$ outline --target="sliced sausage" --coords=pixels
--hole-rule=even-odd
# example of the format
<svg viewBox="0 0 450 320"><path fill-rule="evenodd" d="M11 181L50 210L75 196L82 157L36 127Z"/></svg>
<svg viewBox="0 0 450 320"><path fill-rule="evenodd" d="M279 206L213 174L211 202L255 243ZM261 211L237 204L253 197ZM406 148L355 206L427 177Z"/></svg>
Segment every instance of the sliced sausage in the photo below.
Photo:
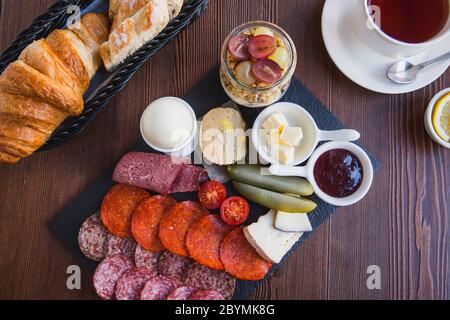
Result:
<svg viewBox="0 0 450 320"><path fill-rule="evenodd" d="M141 293L140 300L166 300L170 293L183 284L177 280L173 279L163 276L156 276L148 281L145 285Z"/></svg>
<svg viewBox="0 0 450 320"><path fill-rule="evenodd" d="M218 215L208 215L197 220L191 227L188 232L186 239L186 243L190 256L199 263L212 269L223 270L224 266L220 260L220 245L223 239L233 228L225 223Z"/></svg>
<svg viewBox="0 0 450 320"><path fill-rule="evenodd" d="M117 282L125 272L133 268L134 268L134 263L128 257L121 255L117 255L105 258L97 267L93 277L93 284L95 289L97 293L102 299L109 300L114 298L115 291Z"/></svg>
<svg viewBox="0 0 450 320"><path fill-rule="evenodd" d="M150 196L145 190L136 187L123 184L118 184L110 189L104 198L101 207L101 215L102 221L108 231L116 236L124 238L132 236L131 231L131 217L135 208L144 200Z"/></svg>
<svg viewBox="0 0 450 320"><path fill-rule="evenodd" d="M133 268L133 269L126 271L120 278L117 282L116 287L115 295L117 300L140 300L140 295L146 283L151 279L156 276L156 271L151 271L147 269L143 268Z"/></svg>
<svg viewBox="0 0 450 320"><path fill-rule="evenodd" d="M158 262L157 267L158 274L181 281L183 281L184 276L189 267L192 263L192 260L189 258L176 255L168 251L162 254Z"/></svg>
<svg viewBox="0 0 450 320"><path fill-rule="evenodd" d="M121 238L116 236L112 234L108 234L107 241L106 249L106 253L105 253L107 257L119 254L124 255L130 258L130 259L134 259L134 255L136 247L136 242L131 238Z"/></svg>
<svg viewBox="0 0 450 320"><path fill-rule="evenodd" d="M90 259L96 261L101 261L105 256L105 250L107 239L108 232L104 227L100 217L99 212L87 218L83 223L79 231L78 237L78 241L80 249L85 256Z"/></svg>
<svg viewBox="0 0 450 320"><path fill-rule="evenodd" d="M191 294L188 299L191 300L225 300L223 296L218 292L213 290L198 290Z"/></svg>
<svg viewBox="0 0 450 320"><path fill-rule="evenodd" d="M186 238L188 231L192 224L202 217L209 214L208 210L202 207L199 203L191 201L183 201L172 206L168 213L162 218L160 226L160 233L159 231L160 238L165 248L175 254L182 256L189 256L189 252L186 246Z"/></svg>
<svg viewBox="0 0 450 320"><path fill-rule="evenodd" d="M157 270L156 266L161 255L160 253L156 253L150 252L144 249L139 245L137 245L135 250L134 257L135 263L137 267L144 268L148 269L148 270L157 272Z"/></svg>
<svg viewBox="0 0 450 320"><path fill-rule="evenodd" d="M168 296L166 300L188 300L191 295L192 294L199 289L196 288L187 286L183 286L176 289Z"/></svg>
<svg viewBox="0 0 450 320"><path fill-rule="evenodd" d="M132 235L141 246L145 249L152 252L161 252L166 251L159 237L159 228L161 219L176 202L175 200L170 197L157 195L149 198L141 202L134 211L131 222L131 227Z"/></svg>
<svg viewBox="0 0 450 320"><path fill-rule="evenodd" d="M230 232L222 241L220 252L220 258L224 266L226 271L235 277L242 280L260 280L264 278L272 266L272 263L263 259L249 243L244 235L242 227L239 227Z"/></svg>

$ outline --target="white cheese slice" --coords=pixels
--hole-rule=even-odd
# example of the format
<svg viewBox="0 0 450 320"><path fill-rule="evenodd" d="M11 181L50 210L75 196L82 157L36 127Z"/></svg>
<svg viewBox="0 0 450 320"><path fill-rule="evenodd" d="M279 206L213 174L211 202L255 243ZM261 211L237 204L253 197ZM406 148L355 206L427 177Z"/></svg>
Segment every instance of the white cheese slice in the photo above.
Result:
<svg viewBox="0 0 450 320"><path fill-rule="evenodd" d="M288 213L281 211L277 211L274 225L276 229L286 232L309 232L313 231L313 229L307 214L303 213Z"/></svg>
<svg viewBox="0 0 450 320"><path fill-rule="evenodd" d="M255 249L261 257L274 263L279 263L285 255L300 238L303 233L289 233L278 230L274 227L275 215L275 210L271 210L265 215L260 217L257 222L250 225L244 228L244 234L248 241Z"/></svg>
<svg viewBox="0 0 450 320"><path fill-rule="evenodd" d="M303 138L303 131L301 127L284 127L281 132L280 139L284 142L292 146L299 146L301 141Z"/></svg>
<svg viewBox="0 0 450 320"><path fill-rule="evenodd" d="M287 120L283 114L281 113L277 113L271 115L263 122L262 127L267 130L279 130L284 127L289 125Z"/></svg>

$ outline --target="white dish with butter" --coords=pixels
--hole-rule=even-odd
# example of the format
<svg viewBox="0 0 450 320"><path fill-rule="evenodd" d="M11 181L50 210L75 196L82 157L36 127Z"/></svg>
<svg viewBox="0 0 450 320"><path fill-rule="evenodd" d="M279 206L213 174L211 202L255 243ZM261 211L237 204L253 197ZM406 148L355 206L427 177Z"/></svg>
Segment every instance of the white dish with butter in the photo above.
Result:
<svg viewBox="0 0 450 320"><path fill-rule="evenodd" d="M149 146L158 151L168 154L175 154L181 156L189 155L195 148L194 142L197 134L197 123L195 114L191 106L184 100L174 97L163 97L152 102L145 110L141 118L140 126L141 134L144 140Z"/></svg>
<svg viewBox="0 0 450 320"><path fill-rule="evenodd" d="M330 131L320 130L311 115L303 108L297 104L286 102L281 102L270 106L260 113L254 123L252 133L252 142L261 158L272 164L278 164L297 165L302 163L308 159L316 148L319 141L355 141L359 139L360 135L358 131L349 129ZM273 133L279 132L278 142L274 139L272 133L267 137L268 130Z"/></svg>

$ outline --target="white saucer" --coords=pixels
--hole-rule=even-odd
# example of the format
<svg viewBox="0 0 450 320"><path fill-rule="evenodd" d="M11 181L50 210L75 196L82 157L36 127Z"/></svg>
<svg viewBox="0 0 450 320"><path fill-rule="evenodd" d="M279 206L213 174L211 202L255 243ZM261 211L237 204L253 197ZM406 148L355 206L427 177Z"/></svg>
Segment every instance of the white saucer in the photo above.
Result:
<svg viewBox="0 0 450 320"><path fill-rule="evenodd" d="M392 82L386 77L387 67L398 60L387 57L377 53L360 40L355 30L355 19L353 14L358 2L364 0L327 0L324 6L322 17L322 33L326 48L333 61L344 74L353 81L363 87L373 91L389 94L400 94L414 91L424 87L436 80L447 70L450 65L450 60L439 62L421 71L417 79L414 83L407 85L399 85ZM450 41L442 41L440 44L431 50L408 59L413 63L419 63L440 55L450 50Z"/></svg>

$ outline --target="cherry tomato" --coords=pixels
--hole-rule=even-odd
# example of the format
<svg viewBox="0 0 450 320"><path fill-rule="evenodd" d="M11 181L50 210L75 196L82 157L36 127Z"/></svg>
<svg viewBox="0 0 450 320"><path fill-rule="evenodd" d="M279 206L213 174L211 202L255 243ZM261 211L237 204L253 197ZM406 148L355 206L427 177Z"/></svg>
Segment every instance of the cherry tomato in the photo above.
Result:
<svg viewBox="0 0 450 320"><path fill-rule="evenodd" d="M205 183L201 186L198 193L199 201L205 208L210 209L216 209L220 207L227 197L227 193L226 189L223 184L213 180Z"/></svg>
<svg viewBox="0 0 450 320"><path fill-rule="evenodd" d="M248 202L243 198L238 196L234 196L225 200L222 205L220 211L221 217L228 225L235 226L243 224L248 218L250 209Z"/></svg>
<svg viewBox="0 0 450 320"><path fill-rule="evenodd" d="M248 43L248 51L253 58L260 59L264 59L268 57L274 53L277 48L277 42L275 38L266 34L262 34L264 35L259 35L252 38Z"/></svg>
<svg viewBox="0 0 450 320"><path fill-rule="evenodd" d="M255 77L260 81L265 83L272 84L279 80L281 77L283 72L280 66L276 62L269 60L262 60L253 64L252 70Z"/></svg>
<svg viewBox="0 0 450 320"><path fill-rule="evenodd" d="M240 35L236 35L230 39L228 46L229 53L237 60L248 60L250 57L247 46L249 41L250 41L250 36L245 34L238 34Z"/></svg>

